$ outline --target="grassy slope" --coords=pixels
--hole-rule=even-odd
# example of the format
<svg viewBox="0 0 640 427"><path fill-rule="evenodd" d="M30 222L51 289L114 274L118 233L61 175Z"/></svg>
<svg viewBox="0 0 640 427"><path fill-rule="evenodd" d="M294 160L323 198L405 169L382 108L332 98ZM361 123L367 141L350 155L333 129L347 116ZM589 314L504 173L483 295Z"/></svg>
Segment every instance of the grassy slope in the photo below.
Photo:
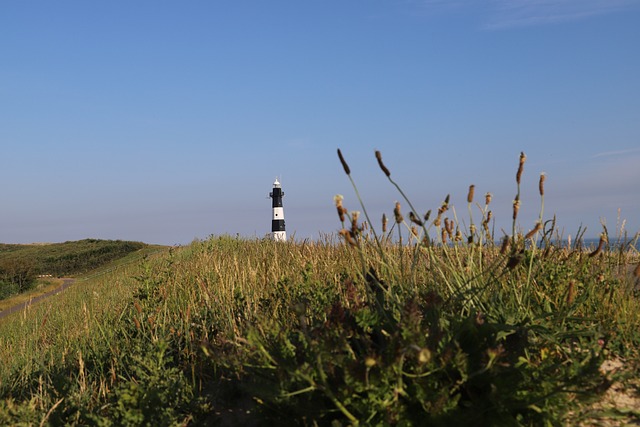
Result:
<svg viewBox="0 0 640 427"><path fill-rule="evenodd" d="M12 244L0 244L0 262L10 262L28 260L31 264L35 275L48 274L59 277L78 275L96 269L103 265L147 246L146 244L138 242L90 239L49 244L18 245Z"/></svg>
<svg viewBox="0 0 640 427"><path fill-rule="evenodd" d="M467 421L469 417L497 417L509 424L535 425L544 420L560 423L572 411L571 419L596 416L577 403L579 398L599 396L608 380L596 369L604 359L627 359L626 368L615 375L632 374L637 354L640 304L620 272L624 267L615 253L589 259L581 253L556 251L549 255L529 254L531 261L499 275L489 273L507 260L494 252L479 253L458 248L413 253L386 247L384 260L373 246L364 246L362 254L341 244L300 244L213 238L93 278L0 324L0 393L0 423L94 423L133 424L283 422L291 424L314 419L324 424L334 418L349 423L356 419L391 423L395 417L430 421L434 426ZM380 282L360 276L362 260L376 269Z"/></svg>
<svg viewBox="0 0 640 427"><path fill-rule="evenodd" d="M148 245L144 244L141 248L131 252L125 253L120 253L120 257L112 258L113 254L101 260L101 264L93 270L86 271L83 267L84 274L64 274L65 277L75 276L77 280L83 281L95 276L102 275L109 271L117 269L125 265L138 261L144 257L166 249L166 247L157 245ZM59 287L62 283L62 279L53 277L49 278L40 278L36 280L35 286L28 291L12 297L0 300L0 312L14 306L19 305L32 299L45 294ZM30 251L25 249L25 245L4 245L0 244L0 252L2 247L15 246L14 253L20 253L21 257L29 255ZM51 257L53 252L44 247L39 250L41 258ZM68 249L73 246L66 243ZM43 245L56 247L53 245Z"/></svg>

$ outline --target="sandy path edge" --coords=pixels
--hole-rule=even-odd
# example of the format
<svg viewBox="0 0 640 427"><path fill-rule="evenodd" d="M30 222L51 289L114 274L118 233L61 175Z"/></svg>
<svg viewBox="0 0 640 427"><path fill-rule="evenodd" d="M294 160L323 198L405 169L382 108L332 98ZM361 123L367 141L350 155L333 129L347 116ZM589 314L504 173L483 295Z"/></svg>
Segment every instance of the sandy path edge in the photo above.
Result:
<svg viewBox="0 0 640 427"><path fill-rule="evenodd" d="M23 310L29 306L59 293L63 291L73 284L77 280L70 278L62 278L63 283L58 287L53 290L46 293L33 298L28 301L18 304L0 312L0 319L1 319L13 313Z"/></svg>

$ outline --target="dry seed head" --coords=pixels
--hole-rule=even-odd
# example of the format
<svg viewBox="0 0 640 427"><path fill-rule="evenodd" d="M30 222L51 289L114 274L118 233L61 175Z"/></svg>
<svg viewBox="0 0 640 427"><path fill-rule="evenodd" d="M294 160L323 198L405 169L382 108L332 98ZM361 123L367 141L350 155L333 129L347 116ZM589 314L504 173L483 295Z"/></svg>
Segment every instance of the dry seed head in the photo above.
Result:
<svg viewBox="0 0 640 427"><path fill-rule="evenodd" d="M441 223L441 213L439 212L437 216L433 222L434 226L439 227L440 227Z"/></svg>
<svg viewBox="0 0 640 427"><path fill-rule="evenodd" d="M597 248L587 256L592 257L594 257L598 255L602 252L605 243L607 239L605 233L601 233L599 243Z"/></svg>
<svg viewBox="0 0 640 427"><path fill-rule="evenodd" d="M516 195L516 197L513 203L513 219L515 220L517 217L519 211L520 205L519 195Z"/></svg>
<svg viewBox="0 0 640 427"><path fill-rule="evenodd" d="M635 268L633 272L633 274L635 278L640 278L640 263L638 263L638 264Z"/></svg>
<svg viewBox="0 0 640 427"><path fill-rule="evenodd" d="M541 222L538 221L533 229L530 231L525 235L525 239L529 239L535 235L536 233L542 229L542 225Z"/></svg>
<svg viewBox="0 0 640 427"><path fill-rule="evenodd" d="M453 221L448 219L449 218L445 218L445 227L450 235L453 233L454 226L454 222Z"/></svg>
<svg viewBox="0 0 640 427"><path fill-rule="evenodd" d="M455 235L454 239L457 243L458 242L462 241L462 234L459 229L457 229Z"/></svg>
<svg viewBox="0 0 640 427"><path fill-rule="evenodd" d="M438 210L438 215L440 215L448 210L449 204L450 195L447 195L445 199L442 204Z"/></svg>
<svg viewBox="0 0 640 427"><path fill-rule="evenodd" d="M539 183L539 192L540 196L544 196L544 183L546 179L546 175L543 171L540 176Z"/></svg>
<svg viewBox="0 0 640 427"><path fill-rule="evenodd" d="M424 221L426 222L429 221L430 216L432 211L430 210L429 210L425 213L424 217Z"/></svg>
<svg viewBox="0 0 640 427"><path fill-rule="evenodd" d="M357 224L360 213L359 211L352 211L351 214L351 224L353 234L358 232L358 224Z"/></svg>
<svg viewBox="0 0 640 427"><path fill-rule="evenodd" d="M517 184L520 184L523 171L524 164L526 160L526 156L523 151L522 153L521 151L519 161L519 165L516 177Z"/></svg>
<svg viewBox="0 0 640 427"><path fill-rule="evenodd" d="M346 209L344 207L340 206L336 208L339 216L340 221L343 223L345 220Z"/></svg>
<svg viewBox="0 0 640 427"><path fill-rule="evenodd" d="M506 252L509 246L510 242L510 240L508 236L504 236L502 242L501 248L499 253L503 255L507 253Z"/></svg>
<svg viewBox="0 0 640 427"><path fill-rule="evenodd" d="M385 213L383 213L382 218L382 232L385 233L386 233L388 220Z"/></svg>
<svg viewBox="0 0 640 427"><path fill-rule="evenodd" d="M403 217L401 213L400 204L401 203L397 202L395 203L394 214L396 223L400 224L401 223L404 221Z"/></svg>
<svg viewBox="0 0 640 427"><path fill-rule="evenodd" d="M485 195L485 205L489 205L491 202L492 198L492 194L488 192Z"/></svg>
<svg viewBox="0 0 640 427"><path fill-rule="evenodd" d="M376 158L381 169L385 174L388 177L390 177L390 172L383 163L380 151L376 150L375 153Z"/></svg>
<svg viewBox="0 0 640 427"><path fill-rule="evenodd" d="M412 235L416 237L417 239L418 237L418 231L416 227L415 226L411 226L411 231Z"/></svg>
<svg viewBox="0 0 640 427"><path fill-rule="evenodd" d="M409 215L410 221L422 227L423 223L418 217L414 215L413 211L410 211Z"/></svg>
<svg viewBox="0 0 640 427"><path fill-rule="evenodd" d="M346 174L349 175L350 175L350 169L343 156L340 149L338 149L337 152L341 163L343 167Z"/></svg>
<svg viewBox="0 0 640 427"><path fill-rule="evenodd" d="M334 203L335 203L338 215L341 222L344 222L345 220L346 209L344 208L342 203L344 198L342 195L338 194L334 196Z"/></svg>
<svg viewBox="0 0 640 427"><path fill-rule="evenodd" d="M339 234L345 239L349 245L353 246L357 246L357 243L353 237L353 234L349 231L345 229L340 229Z"/></svg>
<svg viewBox="0 0 640 427"><path fill-rule="evenodd" d="M475 187L475 185L470 185L468 193L467 200L468 203L472 203L473 202Z"/></svg>

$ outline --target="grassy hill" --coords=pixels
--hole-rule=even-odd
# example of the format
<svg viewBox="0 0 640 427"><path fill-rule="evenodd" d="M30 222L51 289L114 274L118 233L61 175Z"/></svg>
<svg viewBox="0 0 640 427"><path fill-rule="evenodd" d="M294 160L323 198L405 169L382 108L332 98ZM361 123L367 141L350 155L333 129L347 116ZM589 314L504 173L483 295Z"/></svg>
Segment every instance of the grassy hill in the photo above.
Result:
<svg viewBox="0 0 640 427"><path fill-rule="evenodd" d="M0 244L0 262L4 263L15 262L31 261L33 270L37 274L50 274L54 276L70 276L80 274L97 268L116 259L148 246L140 242L112 240L86 239L78 241L70 241L61 243L21 245L11 244Z"/></svg>
<svg viewBox="0 0 640 427"><path fill-rule="evenodd" d="M236 239L222 236L167 251L83 282L55 298L0 322L0 419L0 424L101 425L299 425L309 423L344 425L390 425L402 420L418 425L573 425L611 415L629 422L638 418L637 409L593 406L593 400L602 401L614 383L632 396L637 383L640 305L630 279L619 274L638 261L637 253L603 252L591 257L588 252L552 247L523 251L523 260L515 266L496 246L404 247L388 243L380 247L361 239L359 248L337 241L302 243ZM616 370L604 373L606 363L618 363Z"/></svg>
<svg viewBox="0 0 640 427"><path fill-rule="evenodd" d="M86 239L84 240L50 244L17 245L13 244L0 244L0 299L27 291L34 285L36 277L40 275L50 275L55 277L74 276L88 272L110 263L131 253L147 247L145 243L125 241Z"/></svg>

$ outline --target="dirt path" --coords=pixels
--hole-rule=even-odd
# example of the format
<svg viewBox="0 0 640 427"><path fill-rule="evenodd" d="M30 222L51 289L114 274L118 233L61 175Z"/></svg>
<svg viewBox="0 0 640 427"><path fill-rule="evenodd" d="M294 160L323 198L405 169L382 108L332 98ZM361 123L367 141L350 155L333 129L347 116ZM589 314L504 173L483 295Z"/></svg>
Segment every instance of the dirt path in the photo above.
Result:
<svg viewBox="0 0 640 427"><path fill-rule="evenodd" d="M18 312L24 309L29 306L59 293L63 291L74 283L76 279L66 278L62 278L63 283L57 288L44 294L40 295L25 302L11 307L7 309L0 312L0 319L5 317L13 313Z"/></svg>

